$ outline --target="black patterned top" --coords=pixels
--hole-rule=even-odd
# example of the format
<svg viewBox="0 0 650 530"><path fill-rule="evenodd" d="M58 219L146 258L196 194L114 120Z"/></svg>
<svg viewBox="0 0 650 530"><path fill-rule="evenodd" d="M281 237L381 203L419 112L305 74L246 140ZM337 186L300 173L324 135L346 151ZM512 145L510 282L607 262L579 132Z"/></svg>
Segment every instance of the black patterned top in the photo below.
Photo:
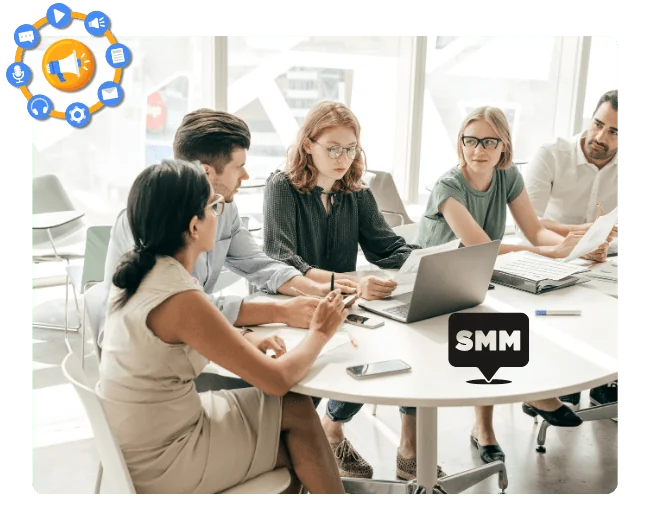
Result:
<svg viewBox="0 0 650 530"><path fill-rule="evenodd" d="M412 250L420 247L408 244L389 227L379 209L372 193L369 189L349 193L333 192L329 195L331 202L329 214L325 209L320 197L324 190L317 186L308 193L300 193L291 183L287 174L277 171L267 179L264 201L264 251L268 256L293 266L304 274L312 267L342 273L355 271L359 244L370 263L383 268L400 268Z"/></svg>

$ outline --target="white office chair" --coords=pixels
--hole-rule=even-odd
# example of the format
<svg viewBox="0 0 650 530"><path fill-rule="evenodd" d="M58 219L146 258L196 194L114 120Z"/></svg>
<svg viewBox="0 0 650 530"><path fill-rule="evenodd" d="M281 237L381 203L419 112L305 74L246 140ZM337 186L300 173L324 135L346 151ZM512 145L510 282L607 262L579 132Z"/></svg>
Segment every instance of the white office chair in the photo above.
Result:
<svg viewBox="0 0 650 530"><path fill-rule="evenodd" d="M386 172L380 171L368 170L363 177L363 181L367 184L388 224L392 227L414 223L407 212L391 174Z"/></svg>
<svg viewBox="0 0 650 530"><path fill-rule="evenodd" d="M113 434L101 402L92 388L88 385L85 375L78 358L70 352L64 360L62 367L64 375L74 387L81 400L88 417L96 442L101 464L100 468L106 476L110 477L110 483L117 489L116 493L135 494L135 489L119 445ZM261 493L272 494L281 493L289 487L291 479L288 469L280 468L263 474L251 480L219 493L257 494ZM99 493L103 474L100 472L95 488L95 494Z"/></svg>
<svg viewBox="0 0 650 530"><path fill-rule="evenodd" d="M84 303L84 316L80 314L77 299L78 294L84 295L89 286L103 281L104 273L104 268L110 236L111 226L91 226L87 230L83 265L67 265L66 270L68 278L68 284L72 287L79 320L79 326L70 330L78 331L82 325L82 368L85 356L85 324L87 308ZM68 338L67 313L67 291L66 293L66 312L65 341L68 352L72 351Z"/></svg>

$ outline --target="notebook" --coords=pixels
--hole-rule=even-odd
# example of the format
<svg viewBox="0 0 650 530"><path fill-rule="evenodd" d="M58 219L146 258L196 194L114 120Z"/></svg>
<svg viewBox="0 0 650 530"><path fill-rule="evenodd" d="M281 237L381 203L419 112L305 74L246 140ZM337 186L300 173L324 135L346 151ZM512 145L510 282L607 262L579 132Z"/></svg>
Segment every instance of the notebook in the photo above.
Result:
<svg viewBox="0 0 650 530"><path fill-rule="evenodd" d="M493 272L492 281L499 284L515 288L536 294L585 282L590 280L585 275L590 269L584 266L567 263L526 251L521 251L500 255L497 259Z"/></svg>

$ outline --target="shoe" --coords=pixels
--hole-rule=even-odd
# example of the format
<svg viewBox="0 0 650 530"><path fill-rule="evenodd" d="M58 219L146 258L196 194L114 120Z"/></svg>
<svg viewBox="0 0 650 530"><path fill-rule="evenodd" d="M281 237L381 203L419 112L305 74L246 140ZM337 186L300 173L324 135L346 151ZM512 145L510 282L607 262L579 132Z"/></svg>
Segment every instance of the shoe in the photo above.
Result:
<svg viewBox="0 0 650 530"><path fill-rule="evenodd" d="M343 441L337 444L330 443L339 471L341 477L361 478L370 479L373 475L373 469L367 461L356 451L346 437Z"/></svg>
<svg viewBox="0 0 650 530"><path fill-rule="evenodd" d="M596 406L618 402L617 387L618 380L590 390L590 403ZM612 418L613 421L618 422L618 418Z"/></svg>
<svg viewBox="0 0 650 530"><path fill-rule="evenodd" d="M590 400L593 405L600 405L613 403L618 401L617 381L615 381L590 390Z"/></svg>
<svg viewBox="0 0 650 530"><path fill-rule="evenodd" d="M582 393L578 392L572 394L561 396L558 398L564 403L569 404L575 407L579 406L581 394Z"/></svg>
<svg viewBox="0 0 650 530"><path fill-rule="evenodd" d="M582 423L582 419L573 412L568 406L563 404L557 409L553 411L544 411L523 403L522 405L522 409L524 413L532 417L540 416L551 425L559 427L573 427L578 426Z"/></svg>
<svg viewBox="0 0 650 530"><path fill-rule="evenodd" d="M416 480L417 464L417 458L407 459L402 457L398 450L396 460L396 478L407 481ZM441 468L440 466L437 466L437 477L438 479L446 477L447 475Z"/></svg>
<svg viewBox="0 0 650 530"><path fill-rule="evenodd" d="M486 445L484 446L479 444L477 438L473 437L473 435L470 435L470 439L472 444L478 449L479 455L481 459L484 463L490 463L499 460L505 462L505 455L502 450L498 444L494 445Z"/></svg>

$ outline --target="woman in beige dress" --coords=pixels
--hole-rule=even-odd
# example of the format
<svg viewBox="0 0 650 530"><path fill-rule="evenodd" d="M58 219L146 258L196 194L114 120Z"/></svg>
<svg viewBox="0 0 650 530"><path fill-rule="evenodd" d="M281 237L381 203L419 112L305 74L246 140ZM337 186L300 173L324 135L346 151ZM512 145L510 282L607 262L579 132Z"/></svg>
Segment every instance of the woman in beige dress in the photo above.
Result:
<svg viewBox="0 0 650 530"><path fill-rule="evenodd" d="M347 314L340 291L333 291L319 303L305 339L294 349L275 359L259 351L211 305L191 274L198 256L213 248L218 217L223 211L223 197L215 194L202 167L187 162L166 161L145 169L136 179L128 195L127 216L137 246L125 257L113 276L97 392L104 405L112 430L119 441L137 493L216 493L279 467L288 467L295 479L289 490L297 491L301 483L310 493L344 493L336 464L310 397L287 392L306 375L325 343L330 339ZM193 381L211 360L252 384L255 388L197 393Z"/></svg>

